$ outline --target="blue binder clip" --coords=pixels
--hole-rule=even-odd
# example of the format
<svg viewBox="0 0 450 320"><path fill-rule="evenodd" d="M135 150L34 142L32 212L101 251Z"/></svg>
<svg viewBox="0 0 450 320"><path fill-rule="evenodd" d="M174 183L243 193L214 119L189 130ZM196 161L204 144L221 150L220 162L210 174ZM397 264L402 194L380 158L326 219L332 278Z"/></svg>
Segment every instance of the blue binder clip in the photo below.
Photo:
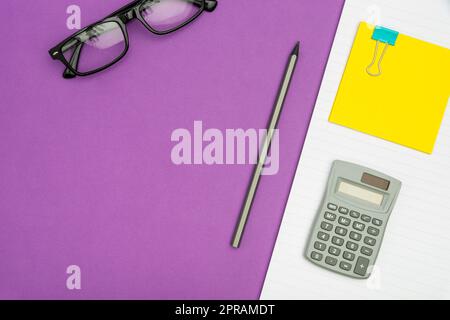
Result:
<svg viewBox="0 0 450 320"><path fill-rule="evenodd" d="M372 35L372 39L376 41L375 49L373 59L371 63L367 66L366 71L370 76L380 76L382 73L381 64L384 57L389 46L395 46L396 42L399 32L380 26L376 26ZM384 48L382 53L379 59L377 64L378 72L373 74L370 70L372 66L376 63L377 53L378 55L378 49L379 43L384 43Z"/></svg>

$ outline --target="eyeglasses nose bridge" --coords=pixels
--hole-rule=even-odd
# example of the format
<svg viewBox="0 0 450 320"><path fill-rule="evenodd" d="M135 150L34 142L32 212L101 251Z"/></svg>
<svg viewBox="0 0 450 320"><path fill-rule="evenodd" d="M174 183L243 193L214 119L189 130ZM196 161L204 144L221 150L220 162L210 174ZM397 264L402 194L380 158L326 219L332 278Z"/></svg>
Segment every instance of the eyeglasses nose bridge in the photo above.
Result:
<svg viewBox="0 0 450 320"><path fill-rule="evenodd" d="M136 8L132 8L131 9L126 12L125 12L119 16L120 20L125 24L126 24L136 18L137 18Z"/></svg>

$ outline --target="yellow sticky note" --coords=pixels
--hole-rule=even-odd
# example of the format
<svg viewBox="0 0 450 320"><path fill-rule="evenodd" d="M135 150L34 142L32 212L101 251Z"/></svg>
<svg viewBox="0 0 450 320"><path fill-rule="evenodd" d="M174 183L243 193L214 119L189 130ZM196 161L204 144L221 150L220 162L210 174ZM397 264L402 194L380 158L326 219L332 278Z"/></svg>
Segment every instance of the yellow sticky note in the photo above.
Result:
<svg viewBox="0 0 450 320"><path fill-rule="evenodd" d="M372 39L375 26L361 22L358 29L356 36L330 116L328 121L341 125L396 143L431 154L435 143L450 94L450 50L445 48L401 34L398 35L395 45L388 47L381 62L381 76L371 76L366 72L366 68L371 62L374 56L376 41ZM381 56L385 43L379 43L377 61ZM377 70L376 65L369 70L375 73L372 69Z"/></svg>

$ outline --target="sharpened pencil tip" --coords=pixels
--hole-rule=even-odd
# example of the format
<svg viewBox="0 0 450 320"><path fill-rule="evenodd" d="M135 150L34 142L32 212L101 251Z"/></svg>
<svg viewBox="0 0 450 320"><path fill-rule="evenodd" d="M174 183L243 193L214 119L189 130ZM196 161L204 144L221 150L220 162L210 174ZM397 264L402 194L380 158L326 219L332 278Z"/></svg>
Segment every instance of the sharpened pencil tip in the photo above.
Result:
<svg viewBox="0 0 450 320"><path fill-rule="evenodd" d="M297 55L298 57L299 53L300 42L298 41L292 52L292 55Z"/></svg>

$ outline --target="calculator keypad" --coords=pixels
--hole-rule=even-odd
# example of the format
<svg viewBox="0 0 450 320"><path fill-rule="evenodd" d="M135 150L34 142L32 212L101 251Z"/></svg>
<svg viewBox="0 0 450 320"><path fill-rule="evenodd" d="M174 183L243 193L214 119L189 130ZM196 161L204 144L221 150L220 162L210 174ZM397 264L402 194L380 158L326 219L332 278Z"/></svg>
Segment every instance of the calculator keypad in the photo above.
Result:
<svg viewBox="0 0 450 320"><path fill-rule="evenodd" d="M312 239L313 245L311 253L309 254L311 259L332 269L342 273L365 277L368 269L374 256L374 251L378 250L377 246L381 240L383 221L379 219L373 218L367 214L361 213L346 206L341 206L336 203L327 203L324 211L319 222L319 230Z"/></svg>
<svg viewBox="0 0 450 320"><path fill-rule="evenodd" d="M350 210L350 215L352 218L356 218L356 219L360 217L360 213L356 211L352 210L351 212Z"/></svg>
<svg viewBox="0 0 450 320"><path fill-rule="evenodd" d="M348 209L345 207L339 207L339 213L343 214L347 214L348 213Z"/></svg>
<svg viewBox="0 0 450 320"><path fill-rule="evenodd" d="M324 243L317 241L314 244L314 248L320 251L324 251L326 249L326 245Z"/></svg>
<svg viewBox="0 0 450 320"><path fill-rule="evenodd" d="M334 214L330 212L325 212L324 217L326 220L331 221L335 221L336 218L336 214Z"/></svg>
<svg viewBox="0 0 450 320"><path fill-rule="evenodd" d="M370 260L364 257L360 256L357 261L355 266L354 273L355 273L361 276L365 276L366 273L369 266Z"/></svg>
<svg viewBox="0 0 450 320"><path fill-rule="evenodd" d="M329 239L330 235L324 232L319 231L317 235L318 239L322 240L323 241L327 241Z"/></svg>
<svg viewBox="0 0 450 320"><path fill-rule="evenodd" d="M355 242L348 241L346 245L347 249L354 251L356 251L358 248L359 247L358 244L354 243Z"/></svg>
<svg viewBox="0 0 450 320"><path fill-rule="evenodd" d="M326 263L332 266L336 265L338 260L335 258L328 256L327 256L325 260L325 264Z"/></svg>
<svg viewBox="0 0 450 320"><path fill-rule="evenodd" d="M359 231L363 231L365 228L365 224L361 223L357 221L354 221L353 226L354 229Z"/></svg>
<svg viewBox="0 0 450 320"><path fill-rule="evenodd" d="M361 253L368 256L371 256L373 252L373 250L369 248L363 246L361 249Z"/></svg>
<svg viewBox="0 0 450 320"><path fill-rule="evenodd" d="M333 211L337 210L338 207L336 207L338 206L332 203L328 203L327 206L328 209Z"/></svg>
<svg viewBox="0 0 450 320"><path fill-rule="evenodd" d="M379 230L373 227L368 227L367 232L367 233L371 235L376 236L379 234Z"/></svg>
<svg viewBox="0 0 450 320"><path fill-rule="evenodd" d="M376 242L376 239L369 237L365 237L364 239L364 243L371 246L375 246Z"/></svg>
<svg viewBox="0 0 450 320"><path fill-rule="evenodd" d="M323 230L330 231L332 230L333 226L332 224L326 222L322 222L321 225L321 227Z"/></svg>
<svg viewBox="0 0 450 320"><path fill-rule="evenodd" d="M350 238L351 239L356 241L360 241L362 238L362 234L359 233L354 231L351 231L349 236Z"/></svg>
<svg viewBox="0 0 450 320"><path fill-rule="evenodd" d="M323 257L323 255L317 252L313 251L311 254L311 258L317 261L321 261Z"/></svg>
<svg viewBox="0 0 450 320"><path fill-rule="evenodd" d="M343 261L341 262L340 263L340 268L346 271L347 271L351 270L352 266L350 263Z"/></svg>
<svg viewBox="0 0 450 320"><path fill-rule="evenodd" d="M344 251L343 256L344 259L351 261L353 261L355 257L355 254L351 253L347 251Z"/></svg>
<svg viewBox="0 0 450 320"><path fill-rule="evenodd" d="M382 225L382 221L378 219L375 219L375 217L372 221L372 223L376 226L380 226Z"/></svg>
<svg viewBox="0 0 450 320"><path fill-rule="evenodd" d="M341 236L345 236L347 233L347 229L338 226L338 227L335 228L335 233Z"/></svg>
<svg viewBox="0 0 450 320"><path fill-rule="evenodd" d="M344 244L345 240L342 238L335 236L333 236L332 241L333 244L338 246L342 246Z"/></svg>
<svg viewBox="0 0 450 320"><path fill-rule="evenodd" d="M343 217L339 217L338 222L340 224L345 226L349 226L351 221L349 218Z"/></svg>
<svg viewBox="0 0 450 320"><path fill-rule="evenodd" d="M328 251L331 255L338 256L340 255L341 250L335 247L331 246Z"/></svg>

